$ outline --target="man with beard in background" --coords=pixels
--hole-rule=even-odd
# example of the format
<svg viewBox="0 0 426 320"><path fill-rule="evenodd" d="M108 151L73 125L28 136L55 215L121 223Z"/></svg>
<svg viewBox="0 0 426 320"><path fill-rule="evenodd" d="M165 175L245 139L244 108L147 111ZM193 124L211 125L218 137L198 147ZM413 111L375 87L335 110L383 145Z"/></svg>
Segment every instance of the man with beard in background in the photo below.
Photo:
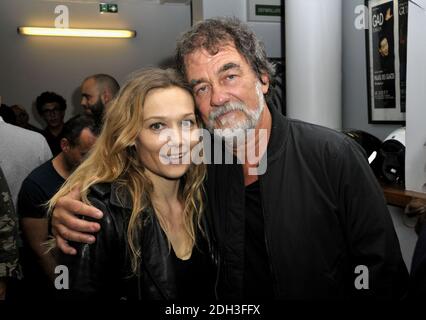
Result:
<svg viewBox="0 0 426 320"><path fill-rule="evenodd" d="M102 120L108 103L113 99L120 89L118 82L111 76L106 74L94 74L84 79L84 80L81 86L81 104L84 109L85 114L93 117L96 125L96 131L99 132L102 126Z"/></svg>

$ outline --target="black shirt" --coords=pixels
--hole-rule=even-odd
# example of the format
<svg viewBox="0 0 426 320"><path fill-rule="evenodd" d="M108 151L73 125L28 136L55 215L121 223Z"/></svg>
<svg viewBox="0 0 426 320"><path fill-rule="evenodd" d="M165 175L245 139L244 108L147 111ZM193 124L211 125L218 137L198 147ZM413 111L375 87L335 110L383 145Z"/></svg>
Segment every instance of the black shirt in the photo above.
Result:
<svg viewBox="0 0 426 320"><path fill-rule="evenodd" d="M194 247L190 258L186 260L183 260L177 257L173 249L171 249L171 252L175 269L177 293L179 300L190 301L211 301L215 299L214 290L215 269L212 261L209 257L206 241L200 237L197 243Z"/></svg>
<svg viewBox="0 0 426 320"><path fill-rule="evenodd" d="M245 187L245 194L245 252L244 275L244 299L268 300L273 298L273 290L271 270L267 252L264 228L264 221L262 205L260 197L260 193L259 182L257 181Z"/></svg>
<svg viewBox="0 0 426 320"><path fill-rule="evenodd" d="M43 206L58 190L65 181L65 179L60 176L54 168L51 160L49 160L31 172L23 182L18 197L18 211L20 218L45 218L47 213L45 207Z"/></svg>
<svg viewBox="0 0 426 320"><path fill-rule="evenodd" d="M26 218L47 219L47 210L44 205L58 190L65 181L56 171L53 166L51 159L31 172L24 181L18 196L18 212L20 219ZM21 250L21 257L25 283L25 294L31 299L45 299L52 296L53 286L42 268L39 264L39 259L35 252L31 249L30 245L24 237L24 246ZM50 233L50 225L49 227L49 235Z"/></svg>
<svg viewBox="0 0 426 320"><path fill-rule="evenodd" d="M51 150L53 157L54 157L59 154L62 150L60 146L61 137L62 135L62 131L56 136L51 133L48 128L44 128L46 129L41 132L45 138Z"/></svg>

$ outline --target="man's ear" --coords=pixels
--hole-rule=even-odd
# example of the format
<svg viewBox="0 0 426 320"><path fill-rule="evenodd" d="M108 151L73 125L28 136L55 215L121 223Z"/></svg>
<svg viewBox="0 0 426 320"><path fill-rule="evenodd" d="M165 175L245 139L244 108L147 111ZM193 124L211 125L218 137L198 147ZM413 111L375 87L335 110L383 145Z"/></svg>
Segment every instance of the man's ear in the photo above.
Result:
<svg viewBox="0 0 426 320"><path fill-rule="evenodd" d="M270 84L270 80L268 75L265 73L263 73L260 78L260 79L262 86L262 90L263 94L266 94L268 92Z"/></svg>
<svg viewBox="0 0 426 320"><path fill-rule="evenodd" d="M70 150L70 146L69 142L66 138L62 138L60 141L60 146L62 151L66 153L67 152Z"/></svg>
<svg viewBox="0 0 426 320"><path fill-rule="evenodd" d="M104 90L103 91L101 95L101 100L104 105L105 105L111 101L112 99L112 95L110 91L106 89Z"/></svg>

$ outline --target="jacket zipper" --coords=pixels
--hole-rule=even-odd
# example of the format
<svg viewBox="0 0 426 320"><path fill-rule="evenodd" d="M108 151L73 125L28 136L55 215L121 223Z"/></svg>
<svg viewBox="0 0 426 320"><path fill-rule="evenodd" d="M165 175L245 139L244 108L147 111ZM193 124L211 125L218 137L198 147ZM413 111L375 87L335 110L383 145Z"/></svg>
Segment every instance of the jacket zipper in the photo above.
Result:
<svg viewBox="0 0 426 320"><path fill-rule="evenodd" d="M269 247L268 238L267 240L266 221L265 210L263 198L263 184L261 179L259 176L260 193L260 197L262 209L262 213L264 221L264 233L265 245L268 258L268 262L270 269L272 280L273 281L272 285L274 297L276 297L276 283L274 268L272 263L272 259Z"/></svg>

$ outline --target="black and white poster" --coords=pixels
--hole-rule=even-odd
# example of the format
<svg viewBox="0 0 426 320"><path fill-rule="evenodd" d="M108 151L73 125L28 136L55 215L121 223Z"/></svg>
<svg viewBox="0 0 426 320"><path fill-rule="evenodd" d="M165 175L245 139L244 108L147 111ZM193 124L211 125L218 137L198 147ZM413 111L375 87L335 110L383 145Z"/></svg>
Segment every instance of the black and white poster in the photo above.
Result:
<svg viewBox="0 0 426 320"><path fill-rule="evenodd" d="M406 67L407 9L407 0L403 1L391 0L370 0L368 3L369 21L368 36L368 52L369 104L369 119L370 123L396 123L405 121L405 89Z"/></svg>

